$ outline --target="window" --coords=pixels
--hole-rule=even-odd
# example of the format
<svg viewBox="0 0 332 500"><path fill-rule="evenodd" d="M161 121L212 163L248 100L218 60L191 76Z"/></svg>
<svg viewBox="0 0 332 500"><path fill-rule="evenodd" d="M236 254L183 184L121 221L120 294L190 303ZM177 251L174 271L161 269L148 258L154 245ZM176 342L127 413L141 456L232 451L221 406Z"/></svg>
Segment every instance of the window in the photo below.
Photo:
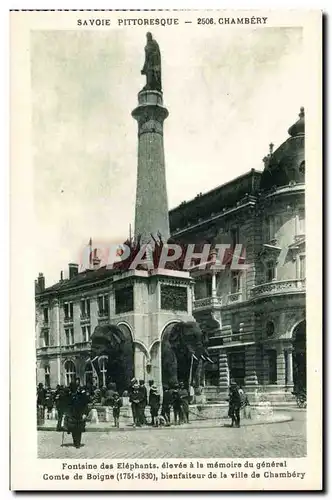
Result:
<svg viewBox="0 0 332 500"><path fill-rule="evenodd" d="M233 228L230 230L231 242L231 248L234 249L235 247L239 242L239 228Z"/></svg>
<svg viewBox="0 0 332 500"><path fill-rule="evenodd" d="M90 339L91 333L91 329L90 325L87 325L82 327L82 336L83 342L88 342Z"/></svg>
<svg viewBox="0 0 332 500"><path fill-rule="evenodd" d="M266 240L269 242L276 240L277 231L279 230L281 225L282 225L282 220L281 216L272 215L274 216L269 216L266 220Z"/></svg>
<svg viewBox="0 0 332 500"><path fill-rule="evenodd" d="M98 304L99 314L100 316L104 316L108 315L109 311L108 302L108 296L106 295L102 295L98 297Z"/></svg>
<svg viewBox="0 0 332 500"><path fill-rule="evenodd" d="M275 237L275 220L274 216L269 216L268 219L267 223L268 229L268 241L270 241L274 239Z"/></svg>
<svg viewBox="0 0 332 500"><path fill-rule="evenodd" d="M106 386L107 378L107 357L103 356L99 358L99 365L101 377L102 386L104 387Z"/></svg>
<svg viewBox="0 0 332 500"><path fill-rule="evenodd" d="M304 235L305 233L305 214L304 210L300 210L300 211L298 215L298 228L297 235Z"/></svg>
<svg viewBox="0 0 332 500"><path fill-rule="evenodd" d="M241 287L240 278L240 271L232 271L231 274L231 294L240 292Z"/></svg>
<svg viewBox="0 0 332 500"><path fill-rule="evenodd" d="M73 361L72 361L69 360L65 362L65 374L66 384L68 387L70 383L74 381L75 381L76 375L76 369L75 365Z"/></svg>
<svg viewBox="0 0 332 500"><path fill-rule="evenodd" d="M45 366L45 373L44 377L45 383L45 387L49 388L50 386L50 368L49 366Z"/></svg>
<svg viewBox="0 0 332 500"><path fill-rule="evenodd" d="M306 260L305 255L300 255L299 262L300 263L299 270L299 274L301 275L298 277L302 280L306 278Z"/></svg>
<svg viewBox="0 0 332 500"><path fill-rule="evenodd" d="M276 279L276 265L274 261L268 261L266 265L266 282L270 282Z"/></svg>
<svg viewBox="0 0 332 500"><path fill-rule="evenodd" d="M90 299L82 299L81 302L80 306L81 310L81 318L89 318L90 316Z"/></svg>
<svg viewBox="0 0 332 500"><path fill-rule="evenodd" d="M89 361L86 365L84 375L84 381L85 385L93 385L93 381L94 375L92 367L90 362Z"/></svg>
<svg viewBox="0 0 332 500"><path fill-rule="evenodd" d="M45 347L49 346L50 342L48 341L50 340L49 337L49 329L47 328L45 328L43 332L44 346Z"/></svg>
<svg viewBox="0 0 332 500"><path fill-rule="evenodd" d="M273 321L268 321L266 325L266 333L267 337L272 337L274 333L275 328L274 325Z"/></svg>
<svg viewBox="0 0 332 500"><path fill-rule="evenodd" d="M65 320L72 320L73 318L73 303L71 302L67 303L64 303L64 312Z"/></svg>
<svg viewBox="0 0 332 500"><path fill-rule="evenodd" d="M275 350L269 350L268 352L267 350L268 370L268 384L276 384L277 382L277 355Z"/></svg>
<svg viewBox="0 0 332 500"><path fill-rule="evenodd" d="M73 345L74 343L74 329L72 328L67 328L69 329L65 329L66 345Z"/></svg>
<svg viewBox="0 0 332 500"><path fill-rule="evenodd" d="M46 323L47 324L49 320L48 313L48 309L47 307L43 309L44 323Z"/></svg>

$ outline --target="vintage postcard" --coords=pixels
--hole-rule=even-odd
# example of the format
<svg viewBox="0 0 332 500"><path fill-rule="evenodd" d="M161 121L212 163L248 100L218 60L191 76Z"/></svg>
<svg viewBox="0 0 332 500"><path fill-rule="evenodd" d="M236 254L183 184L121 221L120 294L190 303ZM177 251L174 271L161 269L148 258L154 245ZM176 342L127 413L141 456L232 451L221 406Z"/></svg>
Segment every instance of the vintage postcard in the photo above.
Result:
<svg viewBox="0 0 332 500"><path fill-rule="evenodd" d="M322 489L322 148L322 12L291 10L174 10L110 11L11 11L11 29L11 489L20 490L318 490Z"/></svg>

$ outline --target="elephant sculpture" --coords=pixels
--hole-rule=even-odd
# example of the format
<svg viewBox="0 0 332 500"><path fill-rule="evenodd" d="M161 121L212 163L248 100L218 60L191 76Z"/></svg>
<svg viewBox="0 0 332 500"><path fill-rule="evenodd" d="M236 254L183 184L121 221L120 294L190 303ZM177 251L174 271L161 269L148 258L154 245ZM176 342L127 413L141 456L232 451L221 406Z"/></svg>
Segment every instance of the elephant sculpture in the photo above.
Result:
<svg viewBox="0 0 332 500"><path fill-rule="evenodd" d="M115 325L104 325L96 327L91 337L91 362L98 376L100 387L101 385L101 376L100 357L105 355L107 359L106 363L107 377L106 383L111 382L116 383L117 389L121 394L130 387L130 382L134 374L134 348L130 332L125 332Z"/></svg>
<svg viewBox="0 0 332 500"><path fill-rule="evenodd" d="M196 388L202 386L203 382L204 364L208 362L212 363L207 351L208 341L207 333L203 333L197 322L180 322L175 324L171 329L165 332L162 342L162 378L163 384L172 387L181 381L187 386L192 385Z"/></svg>

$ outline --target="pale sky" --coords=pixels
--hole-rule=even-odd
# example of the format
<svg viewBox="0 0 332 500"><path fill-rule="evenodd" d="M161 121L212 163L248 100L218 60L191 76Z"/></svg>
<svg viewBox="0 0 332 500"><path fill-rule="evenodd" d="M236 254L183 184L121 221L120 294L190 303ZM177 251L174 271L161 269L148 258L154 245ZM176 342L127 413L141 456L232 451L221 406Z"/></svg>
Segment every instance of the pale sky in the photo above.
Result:
<svg viewBox="0 0 332 500"><path fill-rule="evenodd" d="M36 228L35 273L44 272L47 287L58 280L62 269L67 273L68 262L78 262L82 246L92 237L93 241L123 242L127 238L129 225L134 223L135 192L137 161L137 124L130 114L137 104L137 94L146 82L140 71L144 62L145 28L125 31L62 31L34 32L31 36L31 66L33 121L33 151ZM164 138L169 209L250 170L263 168L262 159L267 153L270 141L277 146L288 138L287 129L297 120L300 107L306 105L304 82L306 65L302 45L302 30L298 28L261 28L255 30L241 26L219 29L185 31L187 36L179 36L175 28L157 28L152 32L161 48L164 102L170 114L165 122Z"/></svg>

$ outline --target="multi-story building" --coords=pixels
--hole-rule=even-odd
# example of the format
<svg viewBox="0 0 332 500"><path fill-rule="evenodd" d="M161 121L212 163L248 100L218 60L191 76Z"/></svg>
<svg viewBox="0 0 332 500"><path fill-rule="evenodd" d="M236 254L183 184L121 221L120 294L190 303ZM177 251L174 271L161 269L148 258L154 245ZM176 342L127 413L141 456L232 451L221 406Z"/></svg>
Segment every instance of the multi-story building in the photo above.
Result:
<svg viewBox="0 0 332 500"><path fill-rule="evenodd" d="M229 244L232 249L241 244L245 252L245 269L233 269L229 266L218 271L197 266L191 272L195 281L195 295L192 306L195 318L209 334L210 353L214 363L206 366L205 391L212 398L225 391L231 377L247 387L249 392L262 387L273 399L284 399L295 387L306 385L305 263L305 168L304 147L305 129L304 110L301 109L299 120L289 130L289 138L274 151L272 144L264 162L264 171L253 170L190 201L183 203L169 213L172 238L185 243ZM122 328L130 330L136 346L134 355L141 360L134 367L144 366L149 355L149 346L144 345L144 334L122 321L123 304L117 303L112 270L99 267L96 261L95 269L79 273L77 264L69 264L69 278L46 289L44 277L40 274L36 284L37 381L53 386L58 383L68 383L76 374L86 381L93 376L89 359L90 336L96 326L110 321L115 322Z"/></svg>

